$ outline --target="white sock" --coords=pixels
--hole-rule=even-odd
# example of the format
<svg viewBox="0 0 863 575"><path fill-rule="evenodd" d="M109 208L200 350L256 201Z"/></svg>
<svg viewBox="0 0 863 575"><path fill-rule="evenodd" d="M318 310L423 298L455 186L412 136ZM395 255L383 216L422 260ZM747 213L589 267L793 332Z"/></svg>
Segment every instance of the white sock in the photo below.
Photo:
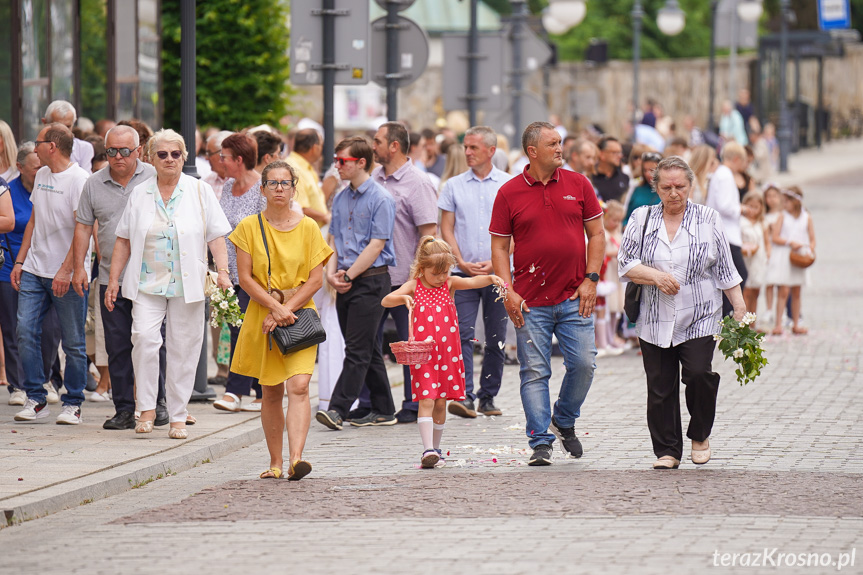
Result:
<svg viewBox="0 0 863 575"><path fill-rule="evenodd" d="M440 424L434 423L433 426L433 444L435 449L439 449L442 436L445 427L445 423Z"/></svg>
<svg viewBox="0 0 863 575"><path fill-rule="evenodd" d="M418 417L417 421L424 450L432 449L433 439L433 417Z"/></svg>

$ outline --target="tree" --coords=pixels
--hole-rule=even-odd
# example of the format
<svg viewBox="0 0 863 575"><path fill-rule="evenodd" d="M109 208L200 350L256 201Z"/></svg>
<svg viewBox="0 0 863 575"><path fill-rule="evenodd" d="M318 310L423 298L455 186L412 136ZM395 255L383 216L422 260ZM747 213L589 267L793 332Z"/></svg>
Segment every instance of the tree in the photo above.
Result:
<svg viewBox="0 0 863 575"><path fill-rule="evenodd" d="M289 31L287 26L288 8L286 0L208 0L196 4L197 79L197 120L199 125L234 130L261 123L276 124L286 112L292 91L288 84L289 72ZM180 128L180 0L162 0L163 43L162 62L166 127Z"/></svg>

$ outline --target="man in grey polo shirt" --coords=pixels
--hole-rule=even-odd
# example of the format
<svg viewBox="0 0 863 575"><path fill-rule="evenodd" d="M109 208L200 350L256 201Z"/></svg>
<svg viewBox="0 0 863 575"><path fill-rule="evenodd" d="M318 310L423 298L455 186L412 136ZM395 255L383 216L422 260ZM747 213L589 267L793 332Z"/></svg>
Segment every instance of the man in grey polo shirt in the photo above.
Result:
<svg viewBox="0 0 863 575"><path fill-rule="evenodd" d="M100 292L99 296L112 388L116 414L103 424L103 428L111 430L134 429L135 424L134 375L131 358L132 301L122 297L122 286L113 311L109 312L104 305L104 295L108 280L113 248L116 241L115 230L131 192L137 185L155 176L155 168L140 161L139 134L130 126L116 126L107 132L105 142L109 165L91 176L84 185L76 214L76 224L73 243L75 268L72 284L77 293L82 294L89 284L89 271L83 264L94 226L98 221L97 236L100 256L99 269ZM169 423L164 400L164 385L161 384L156 425ZM160 357L160 364L164 367L164 357Z"/></svg>

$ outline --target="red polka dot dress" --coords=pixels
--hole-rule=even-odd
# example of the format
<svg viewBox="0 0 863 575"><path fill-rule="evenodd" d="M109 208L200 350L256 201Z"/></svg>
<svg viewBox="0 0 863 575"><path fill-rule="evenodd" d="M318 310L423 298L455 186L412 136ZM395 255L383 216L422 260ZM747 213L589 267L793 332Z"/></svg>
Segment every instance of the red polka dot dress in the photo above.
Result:
<svg viewBox="0 0 863 575"><path fill-rule="evenodd" d="M449 282L438 288L426 288L418 278L414 296L413 323L413 335L417 341L425 340L430 336L434 339L435 343L430 362L426 364L410 365L412 392L412 400L432 399L465 400L464 383L464 368L456 308L449 290Z"/></svg>

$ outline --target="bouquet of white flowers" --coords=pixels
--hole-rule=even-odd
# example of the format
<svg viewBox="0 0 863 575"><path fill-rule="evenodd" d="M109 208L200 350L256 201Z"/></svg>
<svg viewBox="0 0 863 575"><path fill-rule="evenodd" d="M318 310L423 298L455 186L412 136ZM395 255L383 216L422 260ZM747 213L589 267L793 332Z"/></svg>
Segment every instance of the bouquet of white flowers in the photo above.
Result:
<svg viewBox="0 0 863 575"><path fill-rule="evenodd" d="M210 298L210 325L213 327L218 327L225 323L237 327L241 326L243 321L244 315L240 308L237 295L231 287L225 289L214 287L205 294Z"/></svg>
<svg viewBox="0 0 863 575"><path fill-rule="evenodd" d="M719 341L719 348L726 359L732 358L739 368L735 371L739 384L743 385L754 380L761 373L761 369L768 363L761 345L764 335L755 331L749 326L755 322L756 317L754 313L747 312L739 322L728 315L720 320L720 332L714 335L714 340Z"/></svg>

